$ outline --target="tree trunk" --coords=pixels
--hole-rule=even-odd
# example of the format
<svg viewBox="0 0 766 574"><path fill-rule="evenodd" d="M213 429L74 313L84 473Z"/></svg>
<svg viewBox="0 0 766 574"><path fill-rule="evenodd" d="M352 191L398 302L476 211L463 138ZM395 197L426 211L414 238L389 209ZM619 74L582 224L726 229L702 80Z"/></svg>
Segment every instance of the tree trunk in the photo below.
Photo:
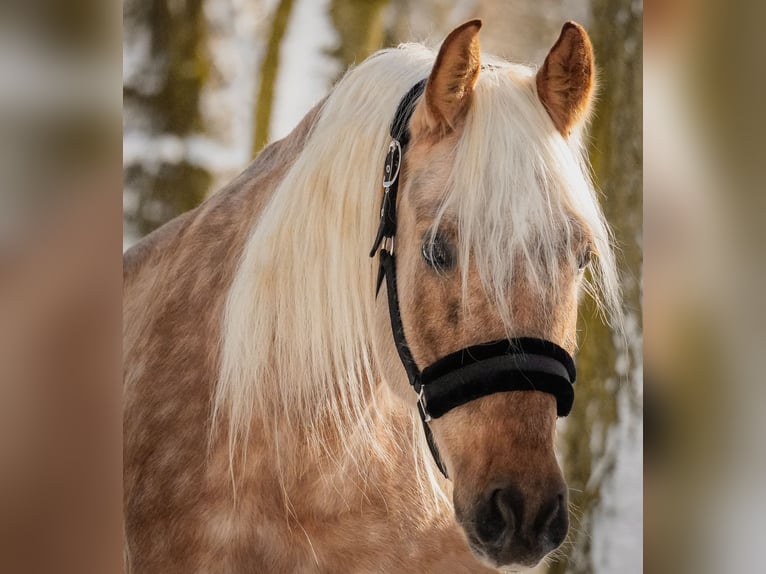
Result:
<svg viewBox="0 0 766 574"><path fill-rule="evenodd" d="M623 284L625 335L606 325L592 302L584 301L579 328L581 349L578 355L578 377L575 408L563 425L561 440L572 509L572 521L569 542L548 569L551 574L567 573L585 574L638 573L642 571L642 457L642 342L641 338L642 178L642 5L630 0L592 0L592 24L589 29L599 70L599 96L590 135L590 157L606 216L615 233Z"/></svg>
<svg viewBox="0 0 766 574"><path fill-rule="evenodd" d="M279 57L283 38L286 32L293 6L293 0L281 0L274 13L271 29L265 54L260 69L260 84L256 101L255 124L253 147L253 156L257 155L269 141L271 120L276 80L279 67Z"/></svg>

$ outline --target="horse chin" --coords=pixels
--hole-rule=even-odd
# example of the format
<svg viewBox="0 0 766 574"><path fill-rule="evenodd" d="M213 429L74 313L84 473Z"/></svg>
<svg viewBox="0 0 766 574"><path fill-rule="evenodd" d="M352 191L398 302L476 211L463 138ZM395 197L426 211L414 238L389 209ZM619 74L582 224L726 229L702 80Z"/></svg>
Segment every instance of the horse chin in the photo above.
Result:
<svg viewBox="0 0 766 574"><path fill-rule="evenodd" d="M525 572L535 567L541 562L542 558L519 561L516 557L506 556L507 552L501 550L497 552L489 550L474 542L469 538L469 546L473 554L482 564L495 569L504 574Z"/></svg>
<svg viewBox="0 0 766 574"><path fill-rule="evenodd" d="M526 572L535 567L539 562L528 566L517 564L513 564L509 566L493 566L497 569L503 574L518 573Z"/></svg>
<svg viewBox="0 0 766 574"><path fill-rule="evenodd" d="M498 570L503 573L525 572L537 566L553 548L549 548L548 551L531 553L519 549L508 543L488 544L480 541L473 528L474 522L463 523L458 517L458 522L471 550L472 554L484 565Z"/></svg>

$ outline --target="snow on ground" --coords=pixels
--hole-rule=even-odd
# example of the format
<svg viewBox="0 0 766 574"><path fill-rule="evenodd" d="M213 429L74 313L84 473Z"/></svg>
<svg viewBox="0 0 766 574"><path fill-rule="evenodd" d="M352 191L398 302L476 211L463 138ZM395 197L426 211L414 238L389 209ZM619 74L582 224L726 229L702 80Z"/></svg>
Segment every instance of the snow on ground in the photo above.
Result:
<svg viewBox="0 0 766 574"><path fill-rule="evenodd" d="M617 422L608 432L604 454L599 462L613 464L600 486L600 499L594 510L591 530L593 574L639 574L643 572L643 429L642 408L636 407L635 402L641 402L643 395L642 333L636 316L628 313L625 320L625 337L623 347L628 346L618 356L616 367L617 376L625 382L617 386ZM629 359L632 355L636 363L629 369ZM600 471L594 467L593 472L594 477ZM614 342L619 344L621 337L616 337Z"/></svg>

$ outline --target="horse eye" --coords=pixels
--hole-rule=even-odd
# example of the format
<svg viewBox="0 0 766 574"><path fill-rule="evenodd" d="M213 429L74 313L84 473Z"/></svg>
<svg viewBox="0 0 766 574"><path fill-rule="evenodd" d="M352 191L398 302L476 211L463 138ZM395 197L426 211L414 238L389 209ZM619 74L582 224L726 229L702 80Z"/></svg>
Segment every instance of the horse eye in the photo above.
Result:
<svg viewBox="0 0 766 574"><path fill-rule="evenodd" d="M421 252L426 263L436 271L445 271L451 269L454 264L454 257L451 246L446 238L442 235L438 233L431 240L431 234L428 233L425 241L423 242Z"/></svg>
<svg viewBox="0 0 766 574"><path fill-rule="evenodd" d="M592 249L589 245L578 257L578 269L581 271L585 269L590 263L592 258Z"/></svg>

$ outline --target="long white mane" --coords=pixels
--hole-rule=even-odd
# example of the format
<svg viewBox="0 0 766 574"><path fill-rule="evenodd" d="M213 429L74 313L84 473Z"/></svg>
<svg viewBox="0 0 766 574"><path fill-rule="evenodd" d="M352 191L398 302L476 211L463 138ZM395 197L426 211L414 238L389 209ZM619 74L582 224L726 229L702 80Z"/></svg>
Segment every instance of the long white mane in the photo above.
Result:
<svg viewBox="0 0 766 574"><path fill-rule="evenodd" d="M252 419L263 421L264 429L281 429L258 440L282 440L278 433L290 428L320 454L330 424L333 436L347 437L349 450L362 448L373 456L386 456L379 443L380 421L374 421L376 386L385 379L372 354L371 332L375 317L374 282L377 264L367 254L377 227L383 161L389 141L388 129L399 100L415 82L428 76L435 58L434 52L420 45L409 44L380 52L347 73L326 100L300 154L253 227L228 296L222 324L220 376L215 393L214 420L226 421L231 452L247 441ZM481 72L442 210L457 211L465 263L470 252L486 285L502 300L513 263L509 253L521 253L539 273L540 289L545 287L545 277L556 264L564 211L572 211L589 226L598 255L594 277L608 309L617 309L617 281L608 232L595 197L580 146L559 136L536 97L533 69L501 63ZM411 432L420 438L420 423L413 409Z"/></svg>
<svg viewBox="0 0 766 574"><path fill-rule="evenodd" d="M479 76L444 198L432 229L434 234L441 219L449 213L457 222L464 292L470 265L476 268L509 333L513 333L513 318L510 306L509 290L519 269L525 270L525 278L540 295L538 299L543 303L557 300L558 277L564 266L576 270L575 243L580 235L588 236L597 257L590 269L591 282L586 285L608 316L620 322L620 294L610 231L599 206L579 128L566 139L559 134L537 97L534 68L493 60Z"/></svg>

